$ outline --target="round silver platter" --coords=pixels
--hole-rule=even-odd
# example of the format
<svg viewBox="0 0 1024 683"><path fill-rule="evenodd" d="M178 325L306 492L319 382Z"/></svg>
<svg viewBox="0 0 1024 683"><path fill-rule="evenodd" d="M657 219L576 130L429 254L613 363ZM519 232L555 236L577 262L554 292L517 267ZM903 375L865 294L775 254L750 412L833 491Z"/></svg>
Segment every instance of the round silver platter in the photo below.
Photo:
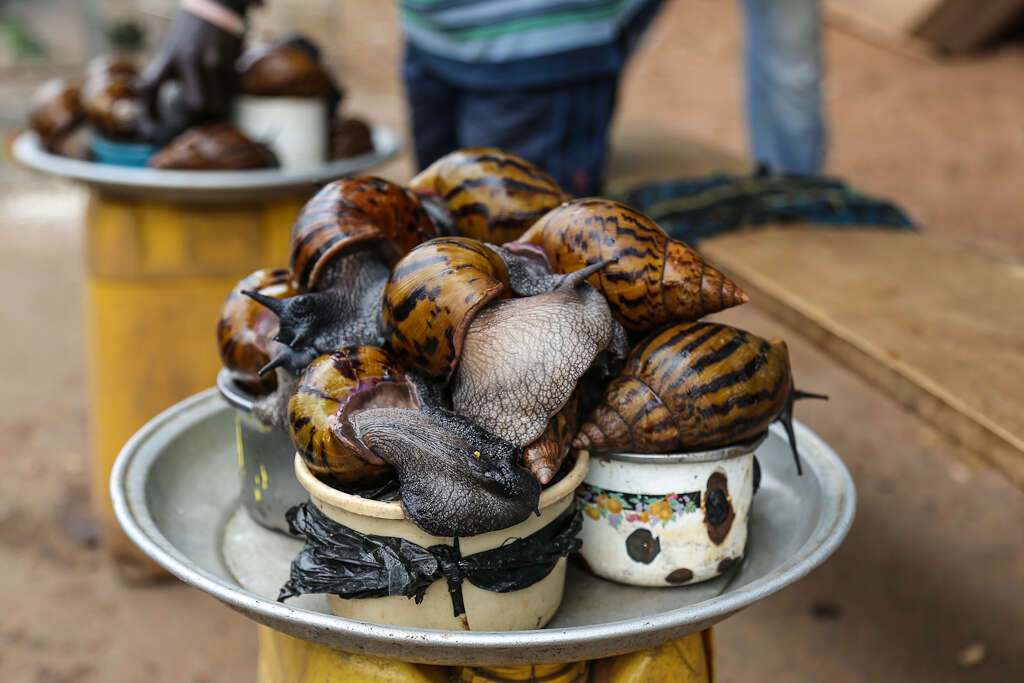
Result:
<svg viewBox="0 0 1024 683"><path fill-rule="evenodd" d="M362 172L395 156L400 148L398 136L390 129L381 125L373 125L372 132L374 151L361 155L330 162L307 169L260 169L240 171L193 171L127 167L90 162L51 154L44 149L37 134L32 131L22 132L13 143L13 155L19 163L32 169L82 182L112 195L153 200L197 202L236 202L257 200L315 190L318 186L337 178Z"/></svg>
<svg viewBox="0 0 1024 683"><path fill-rule="evenodd" d="M594 577L571 561L562 606L547 628L530 631L484 632L429 630L356 621L329 615L323 596L306 596L283 604L275 601L278 587L287 579L289 563L302 542L259 527L240 512L233 411L213 388L177 404L149 422L125 445L112 470L111 493L116 515L129 536L143 551L178 577L260 623L302 639L346 650L433 664L500 665L565 662L609 656L648 647L704 629L806 575L837 548L853 522L856 489L840 458L806 426L795 424L804 472L798 478L783 430L774 427L756 452L762 468L761 488L754 498L745 560L726 576L694 586L661 589L625 586Z"/></svg>

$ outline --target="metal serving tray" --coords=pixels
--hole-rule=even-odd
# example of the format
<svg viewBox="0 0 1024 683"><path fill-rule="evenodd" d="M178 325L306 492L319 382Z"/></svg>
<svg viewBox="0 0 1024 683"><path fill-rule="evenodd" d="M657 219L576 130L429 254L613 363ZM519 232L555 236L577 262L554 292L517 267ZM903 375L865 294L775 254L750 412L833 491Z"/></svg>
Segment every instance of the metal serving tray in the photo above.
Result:
<svg viewBox="0 0 1024 683"><path fill-rule="evenodd" d="M184 581L212 595L256 621L293 636L345 650L388 656L421 663L503 665L562 662L597 658L645 648L706 628L806 575L836 549L853 522L856 489L840 458L804 425L795 424L805 474L798 478L783 431L775 426L756 452L762 468L761 487L754 500L745 560L730 574L699 585L666 589L625 586L603 580L570 563L564 600L553 621L542 630L495 632L442 631L383 625L341 618L328 614L323 596L306 596L283 604L275 602L277 590L287 577L288 564L302 542L254 525L240 509L233 411L212 388L177 404L149 422L125 445L112 470L111 491L115 513L127 533L147 554Z"/></svg>
<svg viewBox="0 0 1024 683"><path fill-rule="evenodd" d="M215 203L257 200L315 190L320 185L337 178L360 173L395 156L400 147L399 138L390 128L375 124L371 129L374 151L362 155L330 162L307 169L260 169L240 171L196 171L125 167L79 160L52 154L44 149L37 134L31 130L20 133L13 145L13 155L18 162L32 169L79 181L113 195L150 200Z"/></svg>

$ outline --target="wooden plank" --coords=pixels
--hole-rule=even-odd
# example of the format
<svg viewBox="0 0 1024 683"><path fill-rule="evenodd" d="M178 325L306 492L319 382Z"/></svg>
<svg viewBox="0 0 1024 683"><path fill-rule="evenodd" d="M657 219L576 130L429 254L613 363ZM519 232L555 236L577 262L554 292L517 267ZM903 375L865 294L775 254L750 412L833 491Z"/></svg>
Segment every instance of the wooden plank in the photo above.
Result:
<svg viewBox="0 0 1024 683"><path fill-rule="evenodd" d="M871 34L889 37L909 36L924 18L932 14L937 6L941 5L948 0L826 0L824 4L826 15L829 19L834 19L865 31Z"/></svg>
<svg viewBox="0 0 1024 683"><path fill-rule="evenodd" d="M994 38L1001 32L1024 11L1024 0L987 0L981 3L974 0L945 0L934 7L933 11L920 22L912 31L914 36L944 50L960 52L979 48Z"/></svg>
<svg viewBox="0 0 1024 683"><path fill-rule="evenodd" d="M833 355L995 467L1024 489L1024 305L1024 269L919 234L869 230L772 227L720 236L699 245L708 259L721 267L773 315L812 338Z"/></svg>

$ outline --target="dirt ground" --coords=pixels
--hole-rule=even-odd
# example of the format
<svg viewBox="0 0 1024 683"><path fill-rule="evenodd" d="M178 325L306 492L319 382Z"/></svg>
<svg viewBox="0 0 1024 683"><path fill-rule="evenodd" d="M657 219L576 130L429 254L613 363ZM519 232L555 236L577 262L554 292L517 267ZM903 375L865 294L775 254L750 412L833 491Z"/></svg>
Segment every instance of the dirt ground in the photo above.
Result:
<svg viewBox="0 0 1024 683"><path fill-rule="evenodd" d="M858 484L858 515L848 539L832 558L805 579L722 623L717 629L719 680L940 682L1024 680L1024 496L998 474L974 463L934 431L800 337L768 318L753 303L720 317L767 336L788 339L800 387L831 395L830 402L801 404L797 415L841 454ZM6 167L0 192L0 290L7 294L0 312L4 353L0 354L0 432L6 476L0 478L0 602L0 679L14 681L253 681L257 651L254 625L212 599L176 581L145 588L122 586L90 523L88 509L88 410L83 363L81 189ZM1024 240L1017 212L1024 169L1024 47L1012 45L969 59L946 62L909 57L830 28L826 32L829 66L830 171L863 189L903 202L934 236L981 249L1024 266ZM737 53L742 39L736 2L676 0L660 18L622 85L621 124L655 125L739 152L745 149ZM397 73L398 41L391 4L361 0L342 3L345 32L337 67L351 94L351 109L398 128L405 126ZM5 112L24 103L25 83L13 79L0 84ZM412 171L407 156L380 170L399 181Z"/></svg>

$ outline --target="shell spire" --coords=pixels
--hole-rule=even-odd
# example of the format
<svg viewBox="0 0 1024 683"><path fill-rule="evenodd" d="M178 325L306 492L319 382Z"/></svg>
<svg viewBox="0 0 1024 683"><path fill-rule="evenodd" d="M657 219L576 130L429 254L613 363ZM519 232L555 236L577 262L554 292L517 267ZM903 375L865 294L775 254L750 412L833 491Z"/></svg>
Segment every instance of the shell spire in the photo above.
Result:
<svg viewBox="0 0 1024 683"><path fill-rule="evenodd" d="M597 198L587 198L566 203L549 212L530 228L517 242L540 246L557 273L568 273L607 259L617 261L588 279L606 298L616 319L633 334L643 334L670 322L693 321L708 314L748 301L747 295L720 271L704 261L700 254L682 242L672 239L650 218L623 203Z"/></svg>
<svg viewBox="0 0 1024 683"><path fill-rule="evenodd" d="M662 279L665 307L678 320L696 319L749 301L749 296L718 269L705 261L697 252L680 241L668 239L665 251L665 263Z"/></svg>

